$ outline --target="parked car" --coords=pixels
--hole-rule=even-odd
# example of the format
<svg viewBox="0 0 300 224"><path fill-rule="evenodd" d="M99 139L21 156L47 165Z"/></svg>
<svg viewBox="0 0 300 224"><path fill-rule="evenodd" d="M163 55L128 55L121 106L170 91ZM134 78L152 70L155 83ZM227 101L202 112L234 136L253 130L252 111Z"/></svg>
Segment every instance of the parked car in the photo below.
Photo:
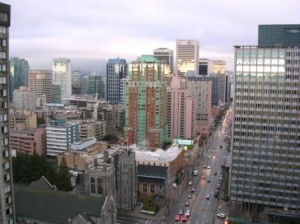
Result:
<svg viewBox="0 0 300 224"><path fill-rule="evenodd" d="M210 183L211 181L211 179L207 179L207 182Z"/></svg>
<svg viewBox="0 0 300 224"><path fill-rule="evenodd" d="M192 194L189 194L188 197L188 199L191 199L192 198Z"/></svg>
<svg viewBox="0 0 300 224"><path fill-rule="evenodd" d="M207 169L211 169L211 167L209 166L207 166Z"/></svg>
<svg viewBox="0 0 300 224"><path fill-rule="evenodd" d="M192 173L193 176L197 176L199 172L198 170L194 170Z"/></svg>
<svg viewBox="0 0 300 224"><path fill-rule="evenodd" d="M190 186L192 185L192 181L190 180L188 183L189 187Z"/></svg>
<svg viewBox="0 0 300 224"><path fill-rule="evenodd" d="M181 219L181 215L177 214L176 213L175 220L176 221L180 221Z"/></svg>
<svg viewBox="0 0 300 224"><path fill-rule="evenodd" d="M217 175L217 172L214 172L214 175Z"/></svg>
<svg viewBox="0 0 300 224"><path fill-rule="evenodd" d="M210 199L210 195L208 193L205 198L208 199Z"/></svg>
<svg viewBox="0 0 300 224"><path fill-rule="evenodd" d="M189 217L190 215L190 210L187 210L185 214Z"/></svg>
<svg viewBox="0 0 300 224"><path fill-rule="evenodd" d="M221 218L225 218L227 216L223 213L219 213L218 212L217 217Z"/></svg>
<svg viewBox="0 0 300 224"><path fill-rule="evenodd" d="M180 209L178 213L178 215L183 215L184 214L184 210L182 209Z"/></svg>
<svg viewBox="0 0 300 224"><path fill-rule="evenodd" d="M195 188L193 187L192 186L191 192L194 193L195 192Z"/></svg>
<svg viewBox="0 0 300 224"><path fill-rule="evenodd" d="M185 206L189 206L190 204L190 200L188 200L185 202Z"/></svg>

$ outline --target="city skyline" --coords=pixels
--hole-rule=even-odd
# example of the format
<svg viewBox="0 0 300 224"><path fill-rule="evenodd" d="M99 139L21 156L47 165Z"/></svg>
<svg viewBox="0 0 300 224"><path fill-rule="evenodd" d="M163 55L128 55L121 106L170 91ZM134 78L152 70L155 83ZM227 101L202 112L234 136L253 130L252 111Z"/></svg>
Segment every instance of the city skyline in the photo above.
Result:
<svg viewBox="0 0 300 224"><path fill-rule="evenodd" d="M22 2L14 0L4 0L3 2L11 5L12 9L10 35L10 57L20 57L29 61L31 69L50 69L53 58L64 57L71 59L74 70L105 71L105 65L109 58L119 57L124 58L129 62L134 60L138 56L142 54L152 54L154 48L166 47L175 51L177 39L194 39L199 41L200 47L199 57L226 61L229 70L233 70L233 45L245 45L254 43L257 38L257 25L262 24L297 24L300 19L299 11L300 7L296 0L280 1L275 4L270 1L242 1L236 1L228 3L216 0L207 2L185 1L183 5L181 1L152 1L148 2L130 1L115 1L103 2L95 1L83 2L65 1L61 2L54 0L50 2L33 0ZM279 9L288 13L289 17L284 13L278 13Z"/></svg>

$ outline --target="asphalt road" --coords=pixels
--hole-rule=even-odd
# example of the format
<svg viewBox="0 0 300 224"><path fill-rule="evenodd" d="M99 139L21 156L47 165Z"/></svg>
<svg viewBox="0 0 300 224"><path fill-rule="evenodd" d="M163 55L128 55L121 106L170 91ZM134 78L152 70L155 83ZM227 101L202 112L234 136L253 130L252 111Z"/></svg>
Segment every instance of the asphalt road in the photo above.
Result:
<svg viewBox="0 0 300 224"><path fill-rule="evenodd" d="M212 134L206 147L204 150L203 156L198 160L198 165L194 168L199 170L199 175L192 178L192 186L186 186L184 190L181 195L175 195L179 198L177 202L170 213L167 223L179 223L183 221L175 221L175 216L179 210L183 209L186 211L188 208L191 212L191 215L186 223L195 224L209 224L216 223L221 224L223 220L216 217L217 213L223 211L218 209L218 202L219 198L215 198L214 194L218 184L220 183L221 173L221 165L226 159L227 153L226 149L227 143L223 141L226 135L226 131L227 123L223 122L216 131ZM195 193L192 194L192 198L190 200L190 205L186 206L185 204L188 199L188 195L191 194L191 189L193 187L195 188ZM202 166L209 166L211 169L204 168ZM209 199L206 199L207 195L209 195ZM213 174L217 171L217 175ZM210 182L206 181L210 178ZM219 146L222 145L222 148ZM201 177L204 176L204 179ZM221 188L220 191L221 194Z"/></svg>

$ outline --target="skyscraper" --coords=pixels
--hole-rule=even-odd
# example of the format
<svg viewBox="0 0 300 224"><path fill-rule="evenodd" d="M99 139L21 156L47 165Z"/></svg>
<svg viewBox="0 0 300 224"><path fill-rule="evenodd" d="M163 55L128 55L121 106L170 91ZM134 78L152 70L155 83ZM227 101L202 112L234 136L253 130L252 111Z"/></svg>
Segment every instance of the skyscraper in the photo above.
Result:
<svg viewBox="0 0 300 224"><path fill-rule="evenodd" d="M230 184L230 199L237 203L241 203L255 215L267 208L277 209L276 213L270 214L276 216L286 216L286 212L300 215L300 112L300 68L299 64L300 54L300 25L278 25L265 26L259 29L259 46L235 46L235 70L236 76L235 81L234 116L232 148L233 153ZM270 32L267 37L265 31Z"/></svg>
<svg viewBox="0 0 300 224"><path fill-rule="evenodd" d="M125 60L126 59L115 58L117 59L109 59L106 68L106 100L110 102L111 103L116 104L121 103L121 94L122 96L121 89L121 79L126 78L127 74L128 66Z"/></svg>
<svg viewBox="0 0 300 224"><path fill-rule="evenodd" d="M143 55L129 65L128 79L126 84L125 111L126 109L125 126L125 137L129 145L132 144L137 144L138 146L155 147L161 147L167 139L166 103L166 84L164 81L164 75L161 63L152 55Z"/></svg>
<svg viewBox="0 0 300 224"><path fill-rule="evenodd" d="M0 170L0 223L11 224L15 223L15 219L14 200L13 193L12 170L12 166L11 155L9 145L9 111L8 104L9 106L8 92L9 88L8 84L9 76L8 64L9 52L9 37L10 15L10 5L0 3L0 76L1 88L0 93L1 107L0 122L1 126L0 139L1 140L0 149L1 149L0 158L1 163Z"/></svg>
<svg viewBox="0 0 300 224"><path fill-rule="evenodd" d="M194 72L194 74L198 75L199 73L199 63L198 65L199 57L199 44L197 40L177 40L176 43L176 65L177 69L176 70L176 74L180 76L185 76L188 71L190 72Z"/></svg>
<svg viewBox="0 0 300 224"><path fill-rule="evenodd" d="M87 85L87 93L92 95L97 94L99 98L104 98L104 85L103 80L101 75L96 73L92 73L92 74L88 76Z"/></svg>
<svg viewBox="0 0 300 224"><path fill-rule="evenodd" d="M29 71L28 80L28 86L37 96L44 95L46 96L46 101L47 103L51 103L52 101L52 78L51 71L47 70L31 70Z"/></svg>
<svg viewBox="0 0 300 224"><path fill-rule="evenodd" d="M10 89L9 93L10 101L11 103L13 100L13 91L17 89L19 89L20 86L26 86L28 85L27 80L28 80L29 64L25 59L17 58L18 57L14 57L9 60L9 64L10 68L9 67L10 74L9 83Z"/></svg>
<svg viewBox="0 0 300 224"><path fill-rule="evenodd" d="M72 86L71 67L71 63L70 59L62 58L58 58L53 60L52 73L52 83L55 85L59 85L61 88L61 102L64 102L66 98L70 97L72 94Z"/></svg>
<svg viewBox="0 0 300 224"><path fill-rule="evenodd" d="M173 74L173 65L174 61L173 50L172 50L165 48L156 48L158 49L154 49L153 54L155 58L156 58L162 63L170 66L171 71Z"/></svg>

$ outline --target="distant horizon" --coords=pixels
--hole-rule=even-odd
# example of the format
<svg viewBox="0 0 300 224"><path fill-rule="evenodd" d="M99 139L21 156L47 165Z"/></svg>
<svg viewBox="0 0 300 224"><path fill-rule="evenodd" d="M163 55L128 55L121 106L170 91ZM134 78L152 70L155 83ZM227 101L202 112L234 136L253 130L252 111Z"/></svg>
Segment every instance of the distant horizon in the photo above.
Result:
<svg viewBox="0 0 300 224"><path fill-rule="evenodd" d="M104 72L106 62L110 58L122 57L129 63L143 54L153 54L153 50L159 48L167 48L174 51L174 59L176 55L176 39L193 39L198 40L200 45L199 58L207 58L213 60L225 60L227 69L232 72L234 63L234 45L257 45L258 26L265 24L298 24L300 20L300 6L298 0L280 0L275 3L270 0L263 1L255 0L248 0L244 1L232 0L229 4L221 0L202 2L195 0L188 0L183 3L181 0L173 0L141 2L134 0L122 1L118 0L104 1L91 0L87 2L67 0L63 1L55 0L46 0L42 1L34 0L21 1L17 0L2 0L2 2L11 6L10 46L10 57L16 57L23 58L29 62L31 69L51 69L53 58L63 57L71 59L72 70L91 72Z"/></svg>

